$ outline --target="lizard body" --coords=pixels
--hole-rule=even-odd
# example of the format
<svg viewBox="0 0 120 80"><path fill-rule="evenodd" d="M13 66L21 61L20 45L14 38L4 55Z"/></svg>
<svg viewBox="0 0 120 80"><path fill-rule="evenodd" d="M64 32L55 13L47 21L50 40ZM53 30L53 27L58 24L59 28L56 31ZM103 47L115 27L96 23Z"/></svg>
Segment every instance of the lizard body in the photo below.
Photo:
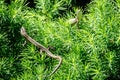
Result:
<svg viewBox="0 0 120 80"><path fill-rule="evenodd" d="M25 28L23 26L20 31L21 35L23 36L30 42L39 48L43 51L45 51L48 56L56 59L60 61L59 62L57 66L58 67L53 68L55 69L47 76L50 76L55 73L60 66L62 62L62 58L59 56L57 56L53 54L46 48L42 45L30 37L26 32Z"/></svg>

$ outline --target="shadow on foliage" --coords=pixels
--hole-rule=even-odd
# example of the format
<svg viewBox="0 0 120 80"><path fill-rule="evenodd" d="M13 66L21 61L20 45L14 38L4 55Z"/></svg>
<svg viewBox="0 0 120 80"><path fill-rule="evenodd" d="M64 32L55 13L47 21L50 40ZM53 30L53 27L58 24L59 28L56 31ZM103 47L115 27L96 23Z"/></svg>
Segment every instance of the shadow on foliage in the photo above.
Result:
<svg viewBox="0 0 120 80"><path fill-rule="evenodd" d="M3 19L4 18L0 18L0 58L1 62L0 65L1 69L0 70L0 79L7 80L8 80L12 77L14 77L20 74L21 74L22 70L22 67L20 63L20 57L19 57L21 50L22 52L21 38L22 38L19 31L21 26L21 24L20 23L16 23L7 18Z"/></svg>
<svg viewBox="0 0 120 80"><path fill-rule="evenodd" d="M105 80L120 80L120 63L119 65L120 61L120 54L119 56L120 50L120 45L118 45L115 43L110 41L108 44L108 49L111 51L115 52L115 54L113 66L113 70L111 71L110 72L110 76Z"/></svg>

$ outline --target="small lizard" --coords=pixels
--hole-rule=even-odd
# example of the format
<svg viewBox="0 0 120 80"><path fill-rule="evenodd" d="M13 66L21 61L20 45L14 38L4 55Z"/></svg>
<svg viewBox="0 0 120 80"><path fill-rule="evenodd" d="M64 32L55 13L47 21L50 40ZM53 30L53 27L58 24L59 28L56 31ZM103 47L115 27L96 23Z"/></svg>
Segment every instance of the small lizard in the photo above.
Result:
<svg viewBox="0 0 120 80"><path fill-rule="evenodd" d="M82 17L82 9L81 11L80 9L76 11L76 17L68 20L68 23L72 25L72 27L75 23L76 24L78 28L79 24L78 24Z"/></svg>
<svg viewBox="0 0 120 80"><path fill-rule="evenodd" d="M60 56L56 56L49 51L49 50L39 43L30 37L26 32L25 28L23 27L22 26L20 32L22 36L23 36L30 42L36 46L41 50L46 52L48 56L59 60L59 63L54 69L48 76L50 76L56 72L60 66L62 62L62 58Z"/></svg>

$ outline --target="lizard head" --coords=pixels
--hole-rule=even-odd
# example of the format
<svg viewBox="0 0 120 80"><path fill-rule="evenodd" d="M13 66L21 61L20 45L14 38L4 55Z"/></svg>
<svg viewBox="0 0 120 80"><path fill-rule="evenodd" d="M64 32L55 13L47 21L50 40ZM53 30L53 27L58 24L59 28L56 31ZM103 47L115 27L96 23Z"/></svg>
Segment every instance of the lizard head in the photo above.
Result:
<svg viewBox="0 0 120 80"><path fill-rule="evenodd" d="M25 28L23 27L21 27L20 32L22 36L23 34L23 36L27 34Z"/></svg>

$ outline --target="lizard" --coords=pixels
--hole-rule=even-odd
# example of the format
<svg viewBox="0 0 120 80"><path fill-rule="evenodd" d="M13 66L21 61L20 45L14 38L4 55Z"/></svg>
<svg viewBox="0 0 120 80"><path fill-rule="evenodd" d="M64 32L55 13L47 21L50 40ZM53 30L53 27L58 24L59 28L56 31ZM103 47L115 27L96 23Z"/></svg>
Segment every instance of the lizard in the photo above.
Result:
<svg viewBox="0 0 120 80"><path fill-rule="evenodd" d="M48 56L55 59L59 60L59 63L58 64L54 69L48 76L50 76L56 72L62 63L62 58L59 56L57 56L53 54L45 47L44 46L33 39L27 34L25 28L23 27L21 27L20 32L22 36L23 36L30 42L39 48L40 50L45 51Z"/></svg>
<svg viewBox="0 0 120 80"><path fill-rule="evenodd" d="M68 22L70 24L73 26L75 24L76 24L78 28L79 24L80 19L81 21L82 15L82 9L81 11L80 9L76 11L76 15L75 18L69 19Z"/></svg>

